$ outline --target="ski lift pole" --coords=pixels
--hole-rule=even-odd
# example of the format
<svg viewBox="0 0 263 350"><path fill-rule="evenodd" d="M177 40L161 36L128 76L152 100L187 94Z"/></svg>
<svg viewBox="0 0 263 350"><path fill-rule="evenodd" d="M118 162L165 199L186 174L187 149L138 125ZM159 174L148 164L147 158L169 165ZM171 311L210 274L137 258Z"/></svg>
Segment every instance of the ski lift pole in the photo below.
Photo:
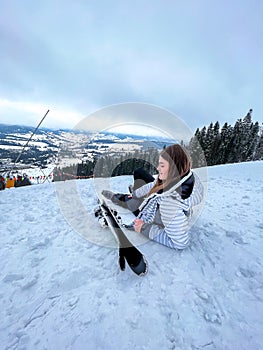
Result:
<svg viewBox="0 0 263 350"><path fill-rule="evenodd" d="M17 163L24 151L27 146L35 134L38 129L49 112L49 110L47 110L47 111L43 117L34 130L32 134L23 147L20 153L17 157L14 163L12 168L9 173L11 173L12 172L14 168L16 163Z"/></svg>
<svg viewBox="0 0 263 350"><path fill-rule="evenodd" d="M44 180L42 184L44 184L46 180L50 183L49 178L53 171L53 169L47 176L42 170L41 168L42 173L46 176L45 177Z"/></svg>

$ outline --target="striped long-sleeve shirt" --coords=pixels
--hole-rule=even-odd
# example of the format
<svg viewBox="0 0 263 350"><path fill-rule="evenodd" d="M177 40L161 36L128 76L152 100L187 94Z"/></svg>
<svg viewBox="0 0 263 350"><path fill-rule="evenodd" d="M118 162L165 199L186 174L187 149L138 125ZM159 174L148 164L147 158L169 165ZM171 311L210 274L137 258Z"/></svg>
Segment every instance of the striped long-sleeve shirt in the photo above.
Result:
<svg viewBox="0 0 263 350"><path fill-rule="evenodd" d="M150 239L167 246L171 248L182 249L186 248L189 243L189 222L193 206L197 205L202 201L204 192L203 186L200 180L196 174L194 174L194 186L191 194L187 199L182 199L179 193L175 190L164 192L160 194L155 194L149 197L138 217L144 221L141 232ZM143 186L135 191L134 195L139 198L144 197L150 190L154 186L155 182L153 182Z"/></svg>

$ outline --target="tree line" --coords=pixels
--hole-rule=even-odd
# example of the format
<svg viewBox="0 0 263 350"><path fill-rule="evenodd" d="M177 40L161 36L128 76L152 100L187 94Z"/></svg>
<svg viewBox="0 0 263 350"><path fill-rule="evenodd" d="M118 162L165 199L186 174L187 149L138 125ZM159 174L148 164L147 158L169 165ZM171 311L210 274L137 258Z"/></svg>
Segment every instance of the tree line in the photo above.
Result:
<svg viewBox="0 0 263 350"><path fill-rule="evenodd" d="M111 177L123 175L132 175L134 170L134 169L142 167L150 173L155 174L157 173L157 167L159 156L159 150L154 148L150 148L146 151L140 150L135 150L135 152L130 152L113 155L109 153L102 156L97 157L92 161L89 160L78 164L61 168L59 167L54 169L54 181L58 181L76 178L88 178L93 176L98 177Z"/></svg>
<svg viewBox="0 0 263 350"><path fill-rule="evenodd" d="M257 121L255 122L252 121L252 110L251 108L243 119L241 118L236 121L234 127L225 122L221 129L219 122L211 123L208 127L198 128L197 129L194 136L191 140L188 147L193 163L193 167L199 167L205 164L210 165L243 162L263 159L263 130Z"/></svg>

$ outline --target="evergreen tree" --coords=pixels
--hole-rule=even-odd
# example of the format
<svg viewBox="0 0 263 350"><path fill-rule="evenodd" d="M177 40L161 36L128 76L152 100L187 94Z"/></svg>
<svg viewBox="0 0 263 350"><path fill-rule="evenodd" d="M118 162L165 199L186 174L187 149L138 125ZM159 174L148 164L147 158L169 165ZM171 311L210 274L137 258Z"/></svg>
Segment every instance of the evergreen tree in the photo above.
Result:
<svg viewBox="0 0 263 350"><path fill-rule="evenodd" d="M254 158L256 160L263 160L263 126L262 126L259 131L259 135L258 140L255 151Z"/></svg>
<svg viewBox="0 0 263 350"><path fill-rule="evenodd" d="M258 122L254 123L256 124L252 123L251 128L249 134L249 138L250 142L248 142L247 148L246 161L254 160L256 149L259 139L259 124Z"/></svg>
<svg viewBox="0 0 263 350"><path fill-rule="evenodd" d="M105 161L103 157L99 157L96 162L96 165L94 169L94 173L95 177L103 177L103 173L104 161Z"/></svg>
<svg viewBox="0 0 263 350"><path fill-rule="evenodd" d="M242 119L238 119L235 124L231 134L230 148L228 157L227 162L230 163L240 162L241 160L241 142L243 134L242 131Z"/></svg>
<svg viewBox="0 0 263 350"><path fill-rule="evenodd" d="M220 143L218 151L218 164L223 164L227 163L229 156L231 146L232 142L233 132L231 125L228 125L227 121L223 126L221 130L220 137Z"/></svg>
<svg viewBox="0 0 263 350"><path fill-rule="evenodd" d="M210 164L212 165L219 164L219 149L221 141L220 126L218 121L217 121L214 126L213 131L213 137L212 142L210 148L210 156L209 154L210 160Z"/></svg>
<svg viewBox="0 0 263 350"><path fill-rule="evenodd" d="M199 133L198 136L197 135L200 145L202 148L204 150L206 146L206 135L207 131L206 126L204 126Z"/></svg>
<svg viewBox="0 0 263 350"><path fill-rule="evenodd" d="M207 165L211 165L212 163L212 146L214 138L214 127L212 122L211 122L207 130L207 131L204 143L204 152L207 164Z"/></svg>
<svg viewBox="0 0 263 350"><path fill-rule="evenodd" d="M241 129L240 149L240 158L239 160L243 162L243 161L247 161L247 160L249 156L249 152L252 140L251 137L252 128L253 128L252 118L251 113L252 115L252 109L250 109L246 116L243 119Z"/></svg>
<svg viewBox="0 0 263 350"><path fill-rule="evenodd" d="M113 157L109 155L107 155L106 158L104 168L104 176L107 177L111 177L112 175L112 174L114 167L115 162L114 161Z"/></svg>
<svg viewBox="0 0 263 350"><path fill-rule="evenodd" d="M200 145L197 135L201 135L199 133L199 128L196 132L194 137L192 137L189 143L188 149L192 162L192 167L195 168L201 167L206 165L206 161L202 147Z"/></svg>

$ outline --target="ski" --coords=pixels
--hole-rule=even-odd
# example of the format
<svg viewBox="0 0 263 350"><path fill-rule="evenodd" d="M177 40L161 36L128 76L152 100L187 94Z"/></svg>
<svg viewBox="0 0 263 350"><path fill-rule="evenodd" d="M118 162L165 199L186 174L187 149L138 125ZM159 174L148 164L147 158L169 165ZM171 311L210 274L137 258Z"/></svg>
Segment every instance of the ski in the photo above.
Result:
<svg viewBox="0 0 263 350"><path fill-rule="evenodd" d="M144 276L148 271L148 264L143 254L132 244L123 231L119 222L118 215L116 211L112 209L103 201L99 205L101 213L101 217L99 217L99 220L103 219L105 220L104 224L109 227L111 231L115 237L118 243L119 247L119 265L121 270L124 271L125 269L125 260L133 272L139 276ZM100 216L100 213L95 214L96 216Z"/></svg>

